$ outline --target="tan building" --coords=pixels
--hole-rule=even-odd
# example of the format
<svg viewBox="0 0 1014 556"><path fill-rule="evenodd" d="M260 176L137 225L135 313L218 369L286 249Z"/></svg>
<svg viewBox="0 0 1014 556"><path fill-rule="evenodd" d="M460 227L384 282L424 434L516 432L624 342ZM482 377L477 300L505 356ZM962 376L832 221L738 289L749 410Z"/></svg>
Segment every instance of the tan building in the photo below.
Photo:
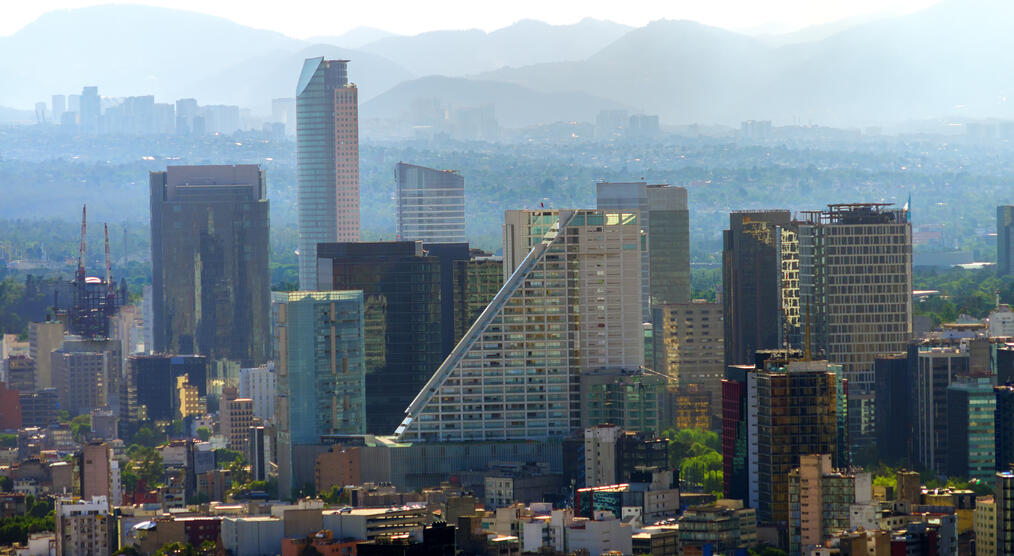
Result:
<svg viewBox="0 0 1014 556"><path fill-rule="evenodd" d="M29 327L29 354L36 362L36 386L39 390L54 386L51 365L50 354L62 346L65 329L64 323L60 321L52 321L40 323L31 323Z"/></svg>
<svg viewBox="0 0 1014 556"><path fill-rule="evenodd" d="M362 484L360 461L360 447L354 447L343 448L339 445L335 445L327 452L319 455L316 460L315 469L315 486L318 493L327 493L334 487L343 487L349 485L357 485Z"/></svg>
<svg viewBox="0 0 1014 556"><path fill-rule="evenodd" d="M998 554L997 549L997 507L993 496L984 496L976 499L974 514L974 527L976 546L976 555L981 556L992 556Z"/></svg>
<svg viewBox="0 0 1014 556"><path fill-rule="evenodd" d="M850 508L856 501L856 477L833 469L831 454L806 454L799 457L799 467L789 473L789 511L790 553L798 554L820 545L830 536L850 529Z"/></svg>
<svg viewBox="0 0 1014 556"><path fill-rule="evenodd" d="M82 462L81 470L82 494L83 498L88 499L99 497L112 501L111 482L111 449L106 443L91 443L84 447L81 454Z"/></svg>
<svg viewBox="0 0 1014 556"><path fill-rule="evenodd" d="M57 500L55 507L56 553L60 556L105 556L111 554L115 547L113 534L115 519L109 516L109 501L102 497L96 497L88 501L78 501L66 499Z"/></svg>
<svg viewBox="0 0 1014 556"><path fill-rule="evenodd" d="M724 329L722 304L695 300L690 303L664 305L653 308L654 355L656 370L669 376L670 389L675 392L677 408L683 405L684 400L690 404L700 404L703 398L707 399L709 413L716 421L721 415L721 382L724 377Z"/></svg>
<svg viewBox="0 0 1014 556"><path fill-rule="evenodd" d="M620 427L612 425L599 425L585 429L584 436L585 486L592 487L616 483L617 471L616 467L617 455L617 446L619 439L625 432Z"/></svg>
<svg viewBox="0 0 1014 556"><path fill-rule="evenodd" d="M220 406L220 432L225 439L229 449L240 451L245 454L248 450L249 442L249 432L254 423L253 418L253 400L248 398L236 398L236 387L224 387Z"/></svg>
<svg viewBox="0 0 1014 556"><path fill-rule="evenodd" d="M189 383L188 375L184 375L177 377L177 382L176 391L180 417L185 418L191 416L203 416L206 412L205 404L201 403L197 386Z"/></svg>

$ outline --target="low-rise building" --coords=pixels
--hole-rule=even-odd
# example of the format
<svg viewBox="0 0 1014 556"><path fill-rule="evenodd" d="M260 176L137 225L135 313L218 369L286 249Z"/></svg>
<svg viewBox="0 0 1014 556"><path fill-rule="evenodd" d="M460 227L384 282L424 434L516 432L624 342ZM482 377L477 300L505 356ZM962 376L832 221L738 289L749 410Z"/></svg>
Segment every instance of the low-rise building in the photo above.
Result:
<svg viewBox="0 0 1014 556"><path fill-rule="evenodd" d="M222 519L221 530L222 546L227 553L236 556L259 556L278 553L284 537L284 523L282 519L266 516L251 516L249 517L226 517Z"/></svg>
<svg viewBox="0 0 1014 556"><path fill-rule="evenodd" d="M66 499L58 499L55 506L56 554L60 556L100 556L110 554L116 545L113 525L114 521L109 515L109 501L105 497L95 496L90 501Z"/></svg>
<svg viewBox="0 0 1014 556"><path fill-rule="evenodd" d="M742 500L719 500L712 504L688 508L679 519L679 537L681 550L709 551L713 554L726 554L756 546L758 540L756 510L752 508L744 508Z"/></svg>

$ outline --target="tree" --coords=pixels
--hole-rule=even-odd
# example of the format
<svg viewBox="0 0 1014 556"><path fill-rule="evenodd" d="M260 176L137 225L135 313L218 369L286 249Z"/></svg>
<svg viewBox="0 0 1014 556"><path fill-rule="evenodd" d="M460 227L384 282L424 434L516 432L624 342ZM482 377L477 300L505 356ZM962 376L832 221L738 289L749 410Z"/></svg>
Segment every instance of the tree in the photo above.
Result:
<svg viewBox="0 0 1014 556"><path fill-rule="evenodd" d="M84 442L91 431L91 416L86 414L87 415L78 415L71 420L70 424L72 435L75 441L79 442Z"/></svg>
<svg viewBox="0 0 1014 556"><path fill-rule="evenodd" d="M2 476L0 479L0 491L5 492L13 492L13 481L10 477L6 476Z"/></svg>
<svg viewBox="0 0 1014 556"><path fill-rule="evenodd" d="M150 426L145 425L140 427L134 435L132 440L134 444L153 448L159 444L164 438L153 430Z"/></svg>
<svg viewBox="0 0 1014 556"><path fill-rule="evenodd" d="M202 441L208 441L211 435L211 430L207 427L198 427L195 432L197 437Z"/></svg>

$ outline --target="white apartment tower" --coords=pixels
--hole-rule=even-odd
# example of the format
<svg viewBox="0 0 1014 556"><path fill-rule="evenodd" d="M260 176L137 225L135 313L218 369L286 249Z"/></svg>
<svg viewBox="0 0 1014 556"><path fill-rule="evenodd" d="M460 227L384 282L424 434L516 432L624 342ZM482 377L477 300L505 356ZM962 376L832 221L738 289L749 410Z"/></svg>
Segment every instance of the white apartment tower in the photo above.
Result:
<svg viewBox="0 0 1014 556"><path fill-rule="evenodd" d="M406 410L406 417L395 433L400 439L411 441L452 441L564 438L581 427L579 373L598 369L639 368L644 360L641 314L641 251L644 246L638 211L582 210L519 210L505 212L505 270L509 279Z"/></svg>

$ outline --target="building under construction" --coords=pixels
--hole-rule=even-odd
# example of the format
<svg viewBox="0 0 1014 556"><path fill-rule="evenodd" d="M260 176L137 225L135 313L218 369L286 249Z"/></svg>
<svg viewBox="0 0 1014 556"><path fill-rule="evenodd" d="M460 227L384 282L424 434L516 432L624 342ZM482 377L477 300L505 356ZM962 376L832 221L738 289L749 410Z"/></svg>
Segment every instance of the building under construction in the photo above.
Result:
<svg viewBox="0 0 1014 556"><path fill-rule="evenodd" d="M112 282L111 273L108 226L105 226L105 279L86 275L85 266L86 240L86 207L83 206L79 257L77 269L72 283L73 301L68 313L68 333L90 339L110 337L110 319L115 316L119 308L125 301L125 283L119 287Z"/></svg>

